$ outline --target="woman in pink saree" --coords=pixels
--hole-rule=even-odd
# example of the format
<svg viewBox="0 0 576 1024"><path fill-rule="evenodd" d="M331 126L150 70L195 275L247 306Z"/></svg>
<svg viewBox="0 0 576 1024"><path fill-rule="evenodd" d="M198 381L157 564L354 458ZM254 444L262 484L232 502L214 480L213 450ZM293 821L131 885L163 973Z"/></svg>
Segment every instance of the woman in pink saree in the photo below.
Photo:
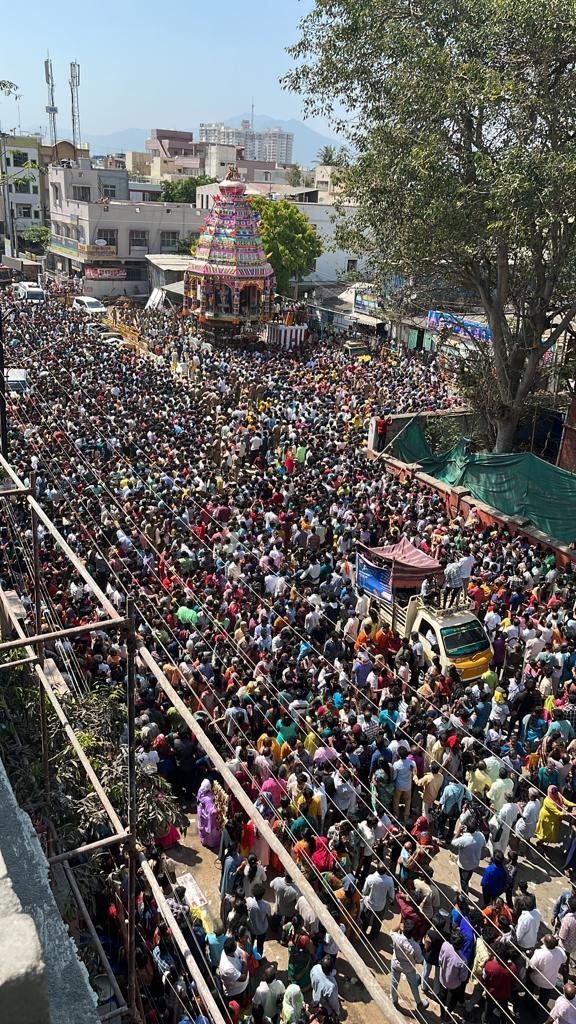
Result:
<svg viewBox="0 0 576 1024"><path fill-rule="evenodd" d="M202 845L212 849L218 849L220 842L221 834L218 822L218 816L210 780L204 780L201 784L197 796L197 822L198 834Z"/></svg>

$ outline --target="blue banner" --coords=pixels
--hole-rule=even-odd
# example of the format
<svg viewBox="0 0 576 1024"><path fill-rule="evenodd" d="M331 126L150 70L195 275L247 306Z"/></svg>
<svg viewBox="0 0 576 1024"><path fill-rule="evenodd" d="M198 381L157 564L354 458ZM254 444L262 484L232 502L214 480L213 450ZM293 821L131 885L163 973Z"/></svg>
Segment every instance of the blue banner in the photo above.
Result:
<svg viewBox="0 0 576 1024"><path fill-rule="evenodd" d="M356 568L356 586L362 588L368 594L381 598L392 599L391 581L391 567L387 566L383 567L376 566L361 555L357 553Z"/></svg>
<svg viewBox="0 0 576 1024"><path fill-rule="evenodd" d="M475 340L490 341L491 336L489 327L487 325L463 319L452 314L435 310L428 311L427 326L429 330L439 330L443 327L447 327L453 335L463 335Z"/></svg>

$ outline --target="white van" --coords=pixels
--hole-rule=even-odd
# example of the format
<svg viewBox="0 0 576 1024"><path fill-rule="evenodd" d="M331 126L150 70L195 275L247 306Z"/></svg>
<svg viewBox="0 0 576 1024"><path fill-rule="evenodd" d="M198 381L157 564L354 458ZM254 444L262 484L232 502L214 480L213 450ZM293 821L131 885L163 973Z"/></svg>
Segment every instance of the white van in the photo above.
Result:
<svg viewBox="0 0 576 1024"><path fill-rule="evenodd" d="M6 369L6 385L9 393L16 394L26 393L29 390L28 375L27 369L11 368Z"/></svg>
<svg viewBox="0 0 576 1024"><path fill-rule="evenodd" d="M46 294L42 287L36 283L30 282L22 282L16 285L15 292L17 298L25 300L35 304L38 304L44 302L46 298Z"/></svg>
<svg viewBox="0 0 576 1024"><path fill-rule="evenodd" d="M88 313L93 316L103 316L107 314L106 308L98 299L88 296L77 296L72 303L72 309Z"/></svg>

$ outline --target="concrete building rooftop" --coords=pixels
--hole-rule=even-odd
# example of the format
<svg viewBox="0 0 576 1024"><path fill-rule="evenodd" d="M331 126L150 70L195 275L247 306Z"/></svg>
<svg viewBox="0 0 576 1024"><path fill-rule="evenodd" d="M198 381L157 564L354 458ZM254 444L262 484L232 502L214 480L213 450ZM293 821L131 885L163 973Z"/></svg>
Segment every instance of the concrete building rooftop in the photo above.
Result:
<svg viewBox="0 0 576 1024"><path fill-rule="evenodd" d="M0 918L2 925L0 936L0 1022L20 1024L98 1024L99 1018L96 1008L96 997L89 984L87 970L78 958L76 947L61 917L48 881L48 865L30 818L18 805L3 765L0 760Z"/></svg>
<svg viewBox="0 0 576 1024"><path fill-rule="evenodd" d="M163 271L172 271L185 272L189 265L192 258L190 254L185 255L179 254L149 254L144 258L154 266Z"/></svg>

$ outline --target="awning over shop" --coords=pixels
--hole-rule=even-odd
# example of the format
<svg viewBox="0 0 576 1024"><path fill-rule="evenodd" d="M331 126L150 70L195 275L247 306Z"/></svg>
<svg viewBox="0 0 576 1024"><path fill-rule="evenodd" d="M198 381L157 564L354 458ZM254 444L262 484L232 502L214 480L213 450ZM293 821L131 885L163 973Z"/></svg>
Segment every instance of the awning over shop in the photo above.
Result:
<svg viewBox="0 0 576 1024"><path fill-rule="evenodd" d="M404 538L396 544L365 549L371 558L378 558L392 564L391 584L393 588L419 586L425 578L440 574L442 570L439 562L414 546Z"/></svg>

